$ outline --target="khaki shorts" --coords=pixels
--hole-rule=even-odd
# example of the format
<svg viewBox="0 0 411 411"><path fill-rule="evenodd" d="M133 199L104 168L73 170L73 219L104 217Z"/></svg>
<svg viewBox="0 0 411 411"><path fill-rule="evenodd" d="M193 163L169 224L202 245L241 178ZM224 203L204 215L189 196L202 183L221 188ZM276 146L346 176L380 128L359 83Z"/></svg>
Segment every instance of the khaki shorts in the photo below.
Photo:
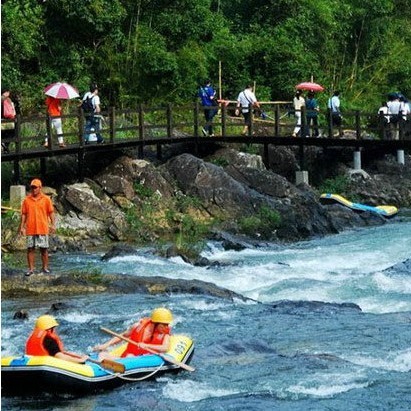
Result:
<svg viewBox="0 0 411 411"><path fill-rule="evenodd" d="M31 236L27 236L26 239L27 248L37 248L35 247L42 248L49 248L49 236L47 235L35 235Z"/></svg>

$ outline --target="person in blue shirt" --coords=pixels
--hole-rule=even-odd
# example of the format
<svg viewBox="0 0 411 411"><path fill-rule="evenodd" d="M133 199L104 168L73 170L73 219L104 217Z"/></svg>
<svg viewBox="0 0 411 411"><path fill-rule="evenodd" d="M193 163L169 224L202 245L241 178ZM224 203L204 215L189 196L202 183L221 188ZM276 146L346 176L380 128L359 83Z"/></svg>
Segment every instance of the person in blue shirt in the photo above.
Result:
<svg viewBox="0 0 411 411"><path fill-rule="evenodd" d="M309 138L311 127L313 130L313 137L319 137L318 118L319 106L317 100L314 95L314 92L310 91L307 96L306 103L306 112L307 126L307 130L306 134Z"/></svg>
<svg viewBox="0 0 411 411"><path fill-rule="evenodd" d="M201 99L201 103L204 109L204 115L206 122L202 129L202 133L206 136L214 136L212 124L214 116L217 114L218 110L217 108L218 104L216 94L216 92L212 86L210 80L206 80L202 86L200 87L198 95Z"/></svg>

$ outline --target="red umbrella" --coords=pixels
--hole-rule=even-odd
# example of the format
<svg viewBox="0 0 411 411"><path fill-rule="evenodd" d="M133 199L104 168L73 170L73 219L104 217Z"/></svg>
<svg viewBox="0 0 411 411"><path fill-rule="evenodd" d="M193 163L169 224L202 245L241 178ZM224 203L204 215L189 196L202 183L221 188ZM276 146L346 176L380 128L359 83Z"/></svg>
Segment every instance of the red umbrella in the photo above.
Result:
<svg viewBox="0 0 411 411"><path fill-rule="evenodd" d="M294 87L298 90L306 90L310 91L319 92L324 90L324 87L319 84L312 82L303 82L299 84Z"/></svg>
<svg viewBox="0 0 411 411"><path fill-rule="evenodd" d="M79 95L78 90L74 87L67 83L62 82L59 82L48 85L44 90L44 93L49 96L59 99L70 99L79 97Z"/></svg>

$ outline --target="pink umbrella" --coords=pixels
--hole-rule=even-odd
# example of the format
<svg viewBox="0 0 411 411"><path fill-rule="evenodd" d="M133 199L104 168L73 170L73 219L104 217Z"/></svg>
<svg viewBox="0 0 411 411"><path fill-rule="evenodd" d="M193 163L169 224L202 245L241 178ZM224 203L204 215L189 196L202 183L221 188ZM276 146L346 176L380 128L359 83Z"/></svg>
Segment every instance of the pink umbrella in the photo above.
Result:
<svg viewBox="0 0 411 411"><path fill-rule="evenodd" d="M319 92L324 90L324 87L319 84L312 82L303 82L299 84L294 87L298 90L306 90L310 91Z"/></svg>
<svg viewBox="0 0 411 411"><path fill-rule="evenodd" d="M74 87L67 83L61 82L57 82L47 86L44 90L44 93L49 96L59 99L70 99L79 97L79 95L78 90Z"/></svg>

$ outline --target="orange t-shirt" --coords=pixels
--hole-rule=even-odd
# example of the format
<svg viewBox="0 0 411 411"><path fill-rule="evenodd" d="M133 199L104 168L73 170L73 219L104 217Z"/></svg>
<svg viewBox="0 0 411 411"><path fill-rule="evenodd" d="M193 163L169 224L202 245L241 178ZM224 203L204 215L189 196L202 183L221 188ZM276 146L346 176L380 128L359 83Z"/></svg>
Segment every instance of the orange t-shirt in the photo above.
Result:
<svg viewBox="0 0 411 411"><path fill-rule="evenodd" d="M36 197L31 196L33 195L28 195L24 200L22 204L21 213L26 215L27 218L26 223L26 235L47 235L49 232L49 216L54 212L54 208L51 199L47 196L41 193Z"/></svg>
<svg viewBox="0 0 411 411"><path fill-rule="evenodd" d="M57 117L61 116L61 105L60 100L49 96L46 100L46 104L48 112L49 115L53 117Z"/></svg>

